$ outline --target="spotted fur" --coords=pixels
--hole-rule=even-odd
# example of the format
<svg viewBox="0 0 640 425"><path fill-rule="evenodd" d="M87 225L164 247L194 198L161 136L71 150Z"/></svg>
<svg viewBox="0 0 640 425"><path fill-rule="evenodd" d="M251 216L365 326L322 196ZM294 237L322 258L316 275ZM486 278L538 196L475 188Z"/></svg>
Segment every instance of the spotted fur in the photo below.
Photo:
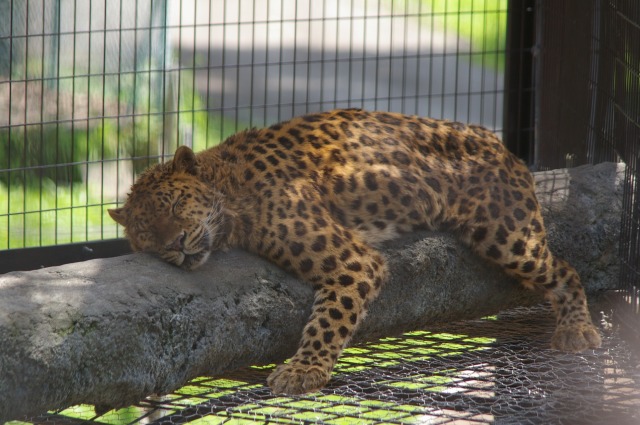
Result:
<svg viewBox="0 0 640 425"><path fill-rule="evenodd" d="M326 384L337 359L388 277L384 258L374 246L379 243L418 229L451 229L481 257L503 268L508 275L518 278L526 287L543 291L555 309L558 325L551 346L571 353L600 345L600 336L591 321L583 288L574 267L550 254L532 177L523 163L506 150L495 134L478 126L390 113L355 110L339 110L302 116L264 129L244 131L228 138L223 144L195 155L187 146L177 149L173 161L152 167L139 177L123 207L109 211L114 220L123 225L134 249L156 252L165 260L189 270L204 264L211 251L239 246L266 258L310 283L315 291L315 302L297 351L288 363L278 366L267 381L275 393L297 394L315 391Z"/></svg>

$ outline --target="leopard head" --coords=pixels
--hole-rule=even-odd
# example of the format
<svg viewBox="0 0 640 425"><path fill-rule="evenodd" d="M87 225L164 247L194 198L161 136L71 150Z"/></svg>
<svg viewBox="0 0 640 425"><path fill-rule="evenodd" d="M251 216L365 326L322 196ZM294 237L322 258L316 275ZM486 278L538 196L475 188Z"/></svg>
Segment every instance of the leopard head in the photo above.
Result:
<svg viewBox="0 0 640 425"><path fill-rule="evenodd" d="M224 248L229 222L224 207L223 195L202 181L196 156L190 148L182 146L176 152L172 161L154 166L143 173L133 185L123 207L108 210L111 217L125 228L125 232L133 250L156 253L164 260L188 270L196 269L207 260L212 250Z"/></svg>

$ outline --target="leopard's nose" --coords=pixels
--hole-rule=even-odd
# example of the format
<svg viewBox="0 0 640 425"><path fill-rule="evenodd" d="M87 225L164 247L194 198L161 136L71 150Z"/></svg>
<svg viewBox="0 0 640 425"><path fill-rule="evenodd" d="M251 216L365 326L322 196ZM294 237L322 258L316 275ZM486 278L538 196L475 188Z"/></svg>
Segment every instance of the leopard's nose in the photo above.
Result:
<svg viewBox="0 0 640 425"><path fill-rule="evenodd" d="M184 248L184 244L186 237L186 232L182 231L173 242L167 245L166 248L169 250L182 251Z"/></svg>

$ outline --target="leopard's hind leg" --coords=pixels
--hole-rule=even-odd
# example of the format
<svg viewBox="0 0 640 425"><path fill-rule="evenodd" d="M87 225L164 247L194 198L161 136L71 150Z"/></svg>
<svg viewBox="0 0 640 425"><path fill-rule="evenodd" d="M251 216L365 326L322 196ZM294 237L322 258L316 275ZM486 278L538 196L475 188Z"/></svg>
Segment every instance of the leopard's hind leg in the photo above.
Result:
<svg viewBox="0 0 640 425"><path fill-rule="evenodd" d="M593 324L589 313L585 292L577 272L569 263L554 256L548 248L546 234L538 203L534 196L524 198L522 207L506 209L507 213L493 220L476 221L468 227L467 239L478 254L503 268L507 274L520 280L526 288L542 290L546 299L550 301L556 316L556 329L551 341L552 348L568 352L577 352L589 348L598 348L602 342L599 333Z"/></svg>
<svg viewBox="0 0 640 425"><path fill-rule="evenodd" d="M587 299L578 274L574 268L564 260L554 258L551 262L555 264L554 272L545 276L542 287L545 291L545 295L551 302L557 317L557 326L551 342L552 347L566 352L577 352L589 348L598 348L601 344L601 338L599 332L592 323L587 304Z"/></svg>

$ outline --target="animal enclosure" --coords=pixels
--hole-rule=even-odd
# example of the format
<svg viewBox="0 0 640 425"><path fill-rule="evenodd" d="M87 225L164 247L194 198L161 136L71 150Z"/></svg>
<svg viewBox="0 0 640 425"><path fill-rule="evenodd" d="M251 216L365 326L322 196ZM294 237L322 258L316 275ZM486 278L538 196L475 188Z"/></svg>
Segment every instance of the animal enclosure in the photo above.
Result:
<svg viewBox="0 0 640 425"><path fill-rule="evenodd" d="M106 210L121 205L135 176L151 164L168 160L180 144L202 150L245 128L265 126L309 112L352 107L400 112L481 124L501 135L506 145L537 171L619 160L626 165L618 257L622 258L618 290L599 305L605 311L612 309L625 332L607 337L603 350L577 357L556 354L543 348L553 324L547 323L545 307L510 311L494 317L419 332L351 348L338 367L332 386L317 395L300 398L272 397L263 382L270 369L252 368L221 377L203 377L170 394L141 400L138 405L103 413L90 406L77 406L31 418L15 418L28 423L296 423L554 423L570 418L585 423L636 423L640 409L637 349L640 296L640 4L635 0L473 0L456 2L441 0L236 0L88 0L0 0L0 274L128 252L121 229L109 217Z"/></svg>

